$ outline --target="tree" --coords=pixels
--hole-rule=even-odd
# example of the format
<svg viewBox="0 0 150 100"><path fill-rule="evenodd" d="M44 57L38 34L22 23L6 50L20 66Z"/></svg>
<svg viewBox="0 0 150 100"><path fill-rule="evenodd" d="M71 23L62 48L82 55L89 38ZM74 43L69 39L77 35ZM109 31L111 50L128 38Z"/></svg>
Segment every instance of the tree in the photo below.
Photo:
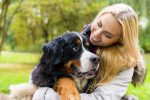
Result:
<svg viewBox="0 0 150 100"><path fill-rule="evenodd" d="M0 30L2 37L1 36L0 47L0 52L1 52L3 45L4 42L7 36L8 30L10 28L8 28L14 15L17 11L17 10L20 6L20 4L21 4L23 0L20 0L19 3L19 4L13 12L9 17L8 19L7 16L8 18L7 14L8 16L7 12L8 14L8 8L10 4L11 3L15 1L16 0L10 0L12 1L8 0L3 0L2 3L2 12L0 18Z"/></svg>
<svg viewBox="0 0 150 100"><path fill-rule="evenodd" d="M90 0L86 1L82 0L81 1L67 0L60 1L50 0L40 1L42 0L36 0L36 2L32 0L27 0L22 3L21 7L18 11L13 17L11 26L10 26L13 37L15 44L20 48L18 49L26 50L24 49L29 50L29 49L33 50L39 48L43 43L51 40L57 36L58 36L69 30L70 31L81 31L84 25L88 23L93 20L93 19L96 15L100 7L104 7L105 3L105 2L98 4L96 0L94 1Z"/></svg>
<svg viewBox="0 0 150 100"><path fill-rule="evenodd" d="M2 11L0 17L0 31L2 35L0 43L0 53L3 45L3 43L7 35L6 26L6 17L9 4L10 1L8 0L3 0L2 3Z"/></svg>

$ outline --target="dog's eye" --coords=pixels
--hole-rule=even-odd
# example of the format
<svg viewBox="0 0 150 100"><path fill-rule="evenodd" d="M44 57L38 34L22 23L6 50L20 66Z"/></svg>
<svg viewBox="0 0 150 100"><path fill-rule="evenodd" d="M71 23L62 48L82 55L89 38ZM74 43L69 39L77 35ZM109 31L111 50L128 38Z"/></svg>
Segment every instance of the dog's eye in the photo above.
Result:
<svg viewBox="0 0 150 100"><path fill-rule="evenodd" d="M79 50L79 46L75 46L74 48L73 46L73 51L77 52Z"/></svg>

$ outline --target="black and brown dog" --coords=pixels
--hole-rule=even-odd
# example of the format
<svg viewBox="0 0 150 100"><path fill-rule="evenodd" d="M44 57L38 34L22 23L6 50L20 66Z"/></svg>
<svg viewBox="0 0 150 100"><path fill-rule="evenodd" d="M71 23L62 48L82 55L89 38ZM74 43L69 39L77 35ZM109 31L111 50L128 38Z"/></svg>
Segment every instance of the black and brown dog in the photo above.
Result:
<svg viewBox="0 0 150 100"><path fill-rule="evenodd" d="M92 78L95 74L98 69L99 65L99 57L96 55L88 51L83 45L83 38L84 40L83 34L76 32L68 32L58 37L52 41L47 43L43 45L42 50L42 55L38 65L34 68L31 74L30 81L33 84L39 87L50 87L52 88L59 93L61 100L67 100L68 96L73 96L70 98L77 98L77 100L81 99L80 98L79 92L82 92L85 87L87 83L87 80ZM32 89L29 89L32 94L35 91L31 92L33 90Z"/></svg>
<svg viewBox="0 0 150 100"><path fill-rule="evenodd" d="M75 81L75 85L81 93L84 88L87 82L87 79L89 79L93 77L98 69L99 63L99 57L85 49L83 45L83 39L80 33L74 32L68 32L50 42L44 45L42 49L43 53L43 54L39 63L33 71L31 75L31 79L33 83L34 84L40 87L49 87L53 88L60 94L62 98L65 98L63 94L61 94L61 91L70 91L70 93L76 93L77 91L78 90L74 89L76 87L71 87L74 85L69 85L68 83L71 82L71 84L73 84L72 81L72 79L74 83ZM63 89L69 89L67 90L61 90ZM64 84L65 86L62 85Z"/></svg>

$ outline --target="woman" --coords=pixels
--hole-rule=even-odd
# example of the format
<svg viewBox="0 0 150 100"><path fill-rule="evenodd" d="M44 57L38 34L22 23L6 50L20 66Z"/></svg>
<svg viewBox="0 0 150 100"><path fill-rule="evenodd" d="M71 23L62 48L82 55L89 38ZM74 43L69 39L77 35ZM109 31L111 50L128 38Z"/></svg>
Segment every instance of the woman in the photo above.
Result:
<svg viewBox="0 0 150 100"><path fill-rule="evenodd" d="M114 4L116 5L109 6L105 8L101 11L99 13L91 24L86 27L90 27L90 32L89 30L85 32L87 33L89 32L89 40L92 46L92 47L96 48L96 53L102 58L102 61L100 65L99 71L93 80L97 81L91 85L87 91L88 92L92 90L94 85L96 89L90 94L81 94L81 98L87 100L87 98L90 100L94 100L98 97L98 100L104 99L105 100L118 100L125 94L129 83L132 81L133 85L135 85L139 84L144 81L146 70L144 63L143 56L141 55L140 48L138 42L138 20L136 12L129 6L125 4Z"/></svg>
<svg viewBox="0 0 150 100"><path fill-rule="evenodd" d="M129 6L125 4L115 4L111 6L109 6L100 11L94 20L84 29L82 33L85 35L89 43L86 44L89 49L93 52L94 52L101 57L100 67L98 72L92 80L91 82L92 82L87 88L86 92L90 94L82 93L81 94L81 100L120 100L125 94L129 83L132 81L133 84L136 85L139 83L143 82L145 75L146 67L145 69L143 57L141 54L140 49L138 42L138 20L137 15L133 9ZM58 98L58 94L51 90L49 94L46 95L50 97L51 98L53 98L53 100ZM43 94L39 94L41 90L42 89L38 89L34 95L35 98Z"/></svg>
<svg viewBox="0 0 150 100"><path fill-rule="evenodd" d="M120 100L125 94L129 83L132 81L135 86L137 84L144 81L145 73L146 67L145 69L143 57L141 54L140 49L138 42L138 18L136 12L129 6L125 4L114 4L116 5L109 6L100 11L96 17L90 25L86 26L82 33L86 36L90 43L89 48L92 48L92 52L94 52L100 56L102 60L101 64L100 65L99 71L96 75L96 76L92 81L93 83L89 86L88 87L86 92L88 92L91 94L82 93L81 96L81 100L97 100L95 99L102 100ZM134 74L134 69L135 69L135 73ZM132 78L133 75L133 79Z"/></svg>

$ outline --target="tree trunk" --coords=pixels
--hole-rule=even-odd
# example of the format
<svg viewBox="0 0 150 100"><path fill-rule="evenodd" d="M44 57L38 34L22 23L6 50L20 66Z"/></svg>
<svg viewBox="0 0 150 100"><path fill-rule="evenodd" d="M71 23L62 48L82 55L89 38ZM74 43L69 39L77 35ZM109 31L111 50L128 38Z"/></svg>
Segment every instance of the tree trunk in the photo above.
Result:
<svg viewBox="0 0 150 100"><path fill-rule="evenodd" d="M43 26L42 25L43 35L45 40L45 44L46 43L49 41L48 38L49 35L47 29Z"/></svg>
<svg viewBox="0 0 150 100"><path fill-rule="evenodd" d="M2 12L0 16L0 32L2 35L0 43L0 52L1 52L3 44L4 41L7 35L6 26L6 19L7 11L9 4L9 0L3 0L2 5Z"/></svg>

